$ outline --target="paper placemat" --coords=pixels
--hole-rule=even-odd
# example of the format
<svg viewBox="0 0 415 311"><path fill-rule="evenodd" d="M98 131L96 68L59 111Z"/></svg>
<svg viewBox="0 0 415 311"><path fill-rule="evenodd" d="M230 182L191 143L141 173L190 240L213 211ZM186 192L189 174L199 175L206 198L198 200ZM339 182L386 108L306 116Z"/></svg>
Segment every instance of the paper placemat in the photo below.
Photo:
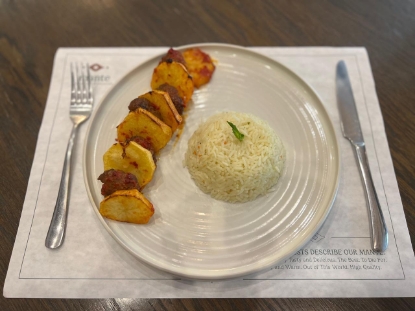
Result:
<svg viewBox="0 0 415 311"><path fill-rule="evenodd" d="M81 125L75 152L67 232L64 245L59 250L49 250L44 245L58 190L66 147L72 125L68 115L70 96L70 63L77 61L88 62L91 66L96 102L98 104L106 92L129 71L152 56L166 52L167 48L61 48L56 52L50 88L19 226L3 292L5 297L84 298L123 298L294 297L392 297L413 296L415 281L414 257L388 146L368 56L365 48L293 48L255 47L251 49L278 61L292 70L314 88L321 98L335 126L341 152L342 174L336 201L325 224L307 245L292 257L262 272L231 280L209 281L188 280L159 270L142 263L122 248L104 229L90 206L83 179L82 164L83 144L88 124ZM369 226L363 187L350 143L342 138L335 92L335 66L342 58L347 64L375 185L390 234L388 251L379 254L371 251L369 241Z"/></svg>

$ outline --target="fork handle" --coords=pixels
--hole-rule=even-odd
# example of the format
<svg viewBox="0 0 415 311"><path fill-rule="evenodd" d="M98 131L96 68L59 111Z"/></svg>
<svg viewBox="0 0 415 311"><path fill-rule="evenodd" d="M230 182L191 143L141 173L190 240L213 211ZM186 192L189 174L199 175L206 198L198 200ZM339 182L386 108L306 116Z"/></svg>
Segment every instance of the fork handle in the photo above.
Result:
<svg viewBox="0 0 415 311"><path fill-rule="evenodd" d="M62 244L64 239L66 228L66 224L68 212L68 207L69 187L71 171L71 160L72 152L75 141L78 126L74 125L72 129L67 148L64 162L59 190L53 215L45 241L45 245L47 248L54 249L60 247Z"/></svg>

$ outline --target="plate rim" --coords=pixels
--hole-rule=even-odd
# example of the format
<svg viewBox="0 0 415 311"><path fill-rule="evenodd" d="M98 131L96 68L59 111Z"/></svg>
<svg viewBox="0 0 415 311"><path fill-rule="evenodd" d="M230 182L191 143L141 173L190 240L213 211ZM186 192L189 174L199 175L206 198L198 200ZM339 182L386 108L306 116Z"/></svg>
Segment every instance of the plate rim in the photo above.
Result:
<svg viewBox="0 0 415 311"><path fill-rule="evenodd" d="M173 265L166 267L165 265L161 266L141 256L135 252L116 235L99 212L99 207L95 206L95 202L90 189L88 181L86 165L87 159L88 138L96 116L101 108L108 95L116 89L118 85L138 68L149 62L152 62L164 55L165 52L156 55L145 60L127 72L114 83L103 95L90 119L84 140L82 161L84 183L91 207L103 226L113 239L126 250L137 259L144 263L161 270L175 275L189 279L208 280L231 279L263 271L272 266L289 258L308 243L318 230L322 227L328 216L333 206L337 196L340 182L341 172L341 161L339 141L335 129L333 122L328 113L323 101L318 93L315 89L296 73L283 64L263 54L252 50L248 47L238 45L223 43L208 43L196 43L173 47L174 49L181 50L198 47L211 47L228 48L242 51L251 54L255 57L259 57L278 66L286 71L302 84L304 88L309 90L312 95L317 99L325 115L325 120L333 136L335 146L332 146L337 154L337 163L334 167L336 171L336 181L328 203L324 213L308 237L292 249L294 250L277 260L268 259L262 266L248 269L251 265L230 269L223 270L213 269L202 270L195 268L180 267ZM213 270L216 274L211 274Z"/></svg>

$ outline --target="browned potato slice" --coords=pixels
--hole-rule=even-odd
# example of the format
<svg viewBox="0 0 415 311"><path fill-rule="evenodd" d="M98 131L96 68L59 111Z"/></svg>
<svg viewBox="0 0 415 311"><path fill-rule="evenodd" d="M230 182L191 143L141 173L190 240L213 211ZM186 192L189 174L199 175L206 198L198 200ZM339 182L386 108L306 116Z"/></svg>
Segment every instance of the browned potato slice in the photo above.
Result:
<svg viewBox="0 0 415 311"><path fill-rule="evenodd" d="M209 82L212 76L215 69L215 65L209 55L205 53L198 48L193 48L185 51L182 54L185 60L187 68L193 80L194 86L198 88L203 85Z"/></svg>
<svg viewBox="0 0 415 311"><path fill-rule="evenodd" d="M112 169L118 170L135 175L141 189L152 180L154 172L156 168L151 152L133 141L126 144L122 144L118 143L111 146L103 156L104 168L105 171Z"/></svg>
<svg viewBox="0 0 415 311"><path fill-rule="evenodd" d="M186 68L183 64L177 62L171 61L173 62L161 62L154 70L151 83L151 88L154 90L158 88L161 85L166 83L176 88L185 105L191 99L194 89L192 78L189 74Z"/></svg>
<svg viewBox="0 0 415 311"><path fill-rule="evenodd" d="M138 190L135 189L131 190L119 190L108 196L101 202L99 211L102 216L113 220L138 224L147 224L154 212L154 207Z"/></svg>
<svg viewBox="0 0 415 311"><path fill-rule="evenodd" d="M176 109L168 93L158 90L154 90L140 96L138 97L144 98L150 101L158 110L161 116L161 120L169 126L170 126L173 133L177 129L178 125L182 123L182 118Z"/></svg>
<svg viewBox="0 0 415 311"><path fill-rule="evenodd" d="M117 130L117 138L119 142L123 142L135 136L140 136L150 140L153 146L155 153L161 149L167 144L170 139L172 135L172 131L170 127L149 112L143 109L139 108L134 111L129 113L125 118L122 123L118 125Z"/></svg>

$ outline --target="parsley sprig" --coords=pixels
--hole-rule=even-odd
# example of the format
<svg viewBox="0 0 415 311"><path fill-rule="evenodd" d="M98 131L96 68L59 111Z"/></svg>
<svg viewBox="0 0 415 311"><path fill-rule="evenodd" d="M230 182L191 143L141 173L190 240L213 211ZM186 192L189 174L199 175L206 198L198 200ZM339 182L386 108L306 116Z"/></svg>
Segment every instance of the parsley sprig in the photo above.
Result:
<svg viewBox="0 0 415 311"><path fill-rule="evenodd" d="M228 121L226 122L231 126L233 133L238 140L241 141L243 140L245 135L240 132L239 131L237 127L232 123Z"/></svg>

